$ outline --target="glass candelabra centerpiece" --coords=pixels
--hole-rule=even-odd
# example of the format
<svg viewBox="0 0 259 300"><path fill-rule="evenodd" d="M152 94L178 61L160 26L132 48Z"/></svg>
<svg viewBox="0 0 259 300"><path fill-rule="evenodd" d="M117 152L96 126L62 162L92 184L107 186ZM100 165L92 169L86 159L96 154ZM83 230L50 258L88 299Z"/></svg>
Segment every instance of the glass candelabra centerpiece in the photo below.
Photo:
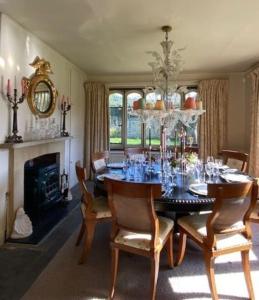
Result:
<svg viewBox="0 0 259 300"><path fill-rule="evenodd" d="M165 39L160 44L162 48L162 54L155 51L148 51L147 53L152 55L155 61L148 63L151 67L153 75L153 82L151 87L144 89L145 94L152 92L157 96L154 103L147 101L143 98L134 102L133 107L129 113L140 118L141 122L148 125L146 126L151 128L150 124L154 119L159 120L161 127L161 145L162 151L166 151L166 132L165 128L169 128L173 130L179 122L184 126L188 127L197 122L199 116L206 112L202 108L202 102L191 98L187 98L182 109L174 107L172 96L178 88L175 82L180 72L182 71L184 62L181 53L185 48L178 49L174 46L174 42L168 39L168 33L172 30L171 26L163 26L162 30L165 34Z"/></svg>

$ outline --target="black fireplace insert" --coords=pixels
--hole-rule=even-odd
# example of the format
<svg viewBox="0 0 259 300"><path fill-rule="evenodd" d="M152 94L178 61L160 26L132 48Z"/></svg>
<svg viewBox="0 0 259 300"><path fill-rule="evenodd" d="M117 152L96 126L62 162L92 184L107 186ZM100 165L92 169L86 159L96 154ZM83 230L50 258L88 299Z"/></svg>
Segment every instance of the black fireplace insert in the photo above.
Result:
<svg viewBox="0 0 259 300"><path fill-rule="evenodd" d="M52 153L50 154L43 155L33 159L26 162L24 168L24 207L25 211L29 216L33 223L38 222L41 214L44 210L49 209L53 205L62 199L60 191L60 153Z"/></svg>

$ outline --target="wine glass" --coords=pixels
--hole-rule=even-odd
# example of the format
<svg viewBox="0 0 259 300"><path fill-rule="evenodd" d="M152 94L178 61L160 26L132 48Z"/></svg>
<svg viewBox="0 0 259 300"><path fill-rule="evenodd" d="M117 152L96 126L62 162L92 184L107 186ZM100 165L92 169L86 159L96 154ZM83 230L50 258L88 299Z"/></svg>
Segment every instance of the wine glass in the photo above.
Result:
<svg viewBox="0 0 259 300"><path fill-rule="evenodd" d="M212 163L207 163L205 166L205 170L208 176L209 177L207 182L209 183L212 182L211 177L213 173L213 167Z"/></svg>
<svg viewBox="0 0 259 300"><path fill-rule="evenodd" d="M213 156L208 156L207 159L207 163L214 163L214 159Z"/></svg>

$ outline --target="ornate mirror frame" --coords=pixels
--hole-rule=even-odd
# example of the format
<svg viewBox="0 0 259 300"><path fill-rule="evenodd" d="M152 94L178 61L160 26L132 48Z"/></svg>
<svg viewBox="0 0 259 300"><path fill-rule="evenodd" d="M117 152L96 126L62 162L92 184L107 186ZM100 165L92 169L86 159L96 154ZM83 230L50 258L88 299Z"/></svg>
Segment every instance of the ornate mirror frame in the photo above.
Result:
<svg viewBox="0 0 259 300"><path fill-rule="evenodd" d="M56 106L57 98L58 93L53 83L47 74L53 74L51 67L49 62L42 58L41 60L38 55L30 65L36 69L35 73L29 78L24 78L25 82L26 90L26 95L28 104L33 114L41 118L46 118L52 115L54 111ZM47 110L43 112L38 109L36 104L35 97L35 92L37 87L39 83L44 83L49 88L50 96L50 104Z"/></svg>

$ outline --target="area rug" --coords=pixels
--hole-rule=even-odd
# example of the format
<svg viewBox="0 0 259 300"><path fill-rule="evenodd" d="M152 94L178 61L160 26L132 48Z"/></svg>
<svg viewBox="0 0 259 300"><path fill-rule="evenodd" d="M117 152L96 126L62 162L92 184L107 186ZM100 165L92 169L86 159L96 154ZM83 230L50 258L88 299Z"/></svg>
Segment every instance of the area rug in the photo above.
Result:
<svg viewBox="0 0 259 300"><path fill-rule="evenodd" d="M110 223L98 225L92 250L85 265L78 265L78 261L81 251L81 247L75 247L75 243L78 231L74 233L32 285L22 299L25 300L70 300L107 299L108 291L110 280L110 254L109 243ZM211 299L202 253L193 243L189 242L187 246L187 252L184 260L181 266L172 269L168 269L166 263L166 257L165 252L161 254L160 268L157 289L157 299L165 300L174 299L178 300L189 299ZM124 253L120 254L119 267L115 293L115 299L120 300L143 299L149 299L150 269L149 259L138 256ZM217 259L215 264L216 280L216 285L220 299L236 300L247 299L248 295L242 270L240 254L222 256ZM254 226L254 247L250 257L251 263L253 284L255 292L256 299L259 299L259 242L258 227ZM175 242L175 248L177 248L177 239Z"/></svg>

